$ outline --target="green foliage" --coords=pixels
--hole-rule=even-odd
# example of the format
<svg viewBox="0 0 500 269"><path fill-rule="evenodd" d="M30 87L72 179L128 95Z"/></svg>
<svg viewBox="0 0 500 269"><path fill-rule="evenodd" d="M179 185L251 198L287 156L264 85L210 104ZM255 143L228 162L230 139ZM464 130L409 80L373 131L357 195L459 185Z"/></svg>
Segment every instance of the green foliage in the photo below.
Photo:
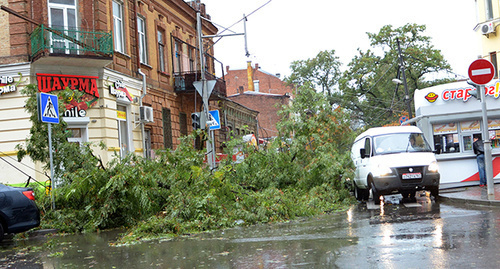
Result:
<svg viewBox="0 0 500 269"><path fill-rule="evenodd" d="M239 139L234 139L226 145L230 157L235 149L243 151L246 160L236 164L229 158L220 164L217 170L211 171L203 161L205 154L193 148L196 132L183 138L175 150L158 151L154 160L141 158L132 154L122 159L117 156L105 165L92 151L97 147L105 148L104 144L85 144L81 146L67 142L67 135L62 127L53 131L57 139L58 186L53 191L54 200L42 193L45 189L37 188L37 202L42 213L42 228L55 228L64 233L83 232L120 227L129 227L129 231L120 242L125 243L141 239L164 237L201 232L241 225L291 220L297 217L315 215L343 209L345 205L354 201L344 186L344 179L350 172L347 147L350 131L348 122L341 110L333 110L323 95L306 88L301 88L293 105L284 109L283 115L295 115L284 119L280 127L283 136L270 144L267 148L258 150ZM34 127L25 147L19 146L21 156L28 155L39 161L48 162L48 153L45 136L38 134L45 132L44 125L34 122ZM25 92L31 94L28 103L33 101L35 88Z"/></svg>
<svg viewBox="0 0 500 269"><path fill-rule="evenodd" d="M292 74L287 79L288 84L303 85L307 82L311 83L320 90L328 95L332 95L335 90L341 75L340 68L341 64L338 57L335 54L335 50L329 51L320 51L314 58L305 60L298 60L291 63Z"/></svg>
<svg viewBox="0 0 500 269"><path fill-rule="evenodd" d="M91 172L82 170L67 176L69 183L56 192L56 203L62 207L59 211L71 217L67 219L61 214L53 217L61 219L59 225L68 229L72 228L70 219L79 219L76 230L93 230L125 226L132 227L119 243L129 243L136 240L194 233L242 225L290 220L298 217L315 215L343 209L354 201L344 183L344 178L351 173L347 147L350 132L347 121L342 113L328 108L326 98L310 89L301 89L296 101L283 113L295 113L297 118L290 118L283 123L282 132L287 133L291 130L297 130L294 136L289 139L277 139L265 149L257 150L240 140L235 139L227 144L228 154L235 149L243 151L246 160L236 164L228 158L213 172L203 163L204 153L192 148L196 134L185 137L175 151L158 152L156 160L147 160L134 156L111 162L105 170L96 165ZM315 116L308 113L296 113L304 107L316 107ZM74 210L71 215L63 210Z"/></svg>
<svg viewBox="0 0 500 269"><path fill-rule="evenodd" d="M300 86L292 104L283 108L281 115L283 120L277 125L281 135L264 149L257 149L238 139L231 140L226 146L228 157L240 150L246 158L240 163L233 162L230 157L219 165L218 170L212 171L203 162L204 152L193 149L194 138L201 133L194 133L184 138L174 151L158 151L154 160L131 155L121 159L117 156L105 165L92 150L105 145L87 144L82 146L66 142L69 135L65 122L52 126L52 134L55 172L59 185L53 191L54 201L43 193L44 189L36 188L38 205L42 213L42 228L54 227L63 232L77 232L124 227L131 228L121 243L142 239L187 234L242 225L290 220L297 217L321 214L343 209L354 201L346 186L346 179L352 177L352 164L349 156L351 142L356 134L351 129L353 117L369 125L381 125L393 121L405 110L402 89L395 90L391 80L398 75L398 58L396 36L401 41L410 92L437 82L426 80L426 74L450 69L440 52L433 48L428 37L423 36L424 26L409 24L399 28L383 27L378 34L368 34L375 51L362 51L348 64L348 70L341 76L339 62L334 50L320 52L315 58L292 63L292 74L287 81ZM33 125L26 143L17 146L19 159L29 156L35 161L41 161L47 170L49 161L47 133L47 125L37 121L36 86L29 85L21 92L28 96L26 107ZM58 97L63 100L73 98L75 93L61 90Z"/></svg>
<svg viewBox="0 0 500 269"><path fill-rule="evenodd" d="M60 124L51 124L51 133L54 174L56 178L64 178L64 174L70 173L74 170L88 166L93 166L98 159L93 155L89 144L82 148L77 143L68 143L67 140L71 135L70 131L66 129L67 125L61 118ZM17 156L19 161L28 156L34 161L39 161L46 165L43 167L50 172L49 161L49 157L48 124L39 122L37 112L37 87L33 84L29 84L21 90L22 94L28 96L25 106L25 110L30 114L30 121L32 125L29 136L25 144L19 144L15 146L18 151ZM59 101L59 110L61 114L65 111L63 102ZM65 91L61 91L58 99L62 99Z"/></svg>

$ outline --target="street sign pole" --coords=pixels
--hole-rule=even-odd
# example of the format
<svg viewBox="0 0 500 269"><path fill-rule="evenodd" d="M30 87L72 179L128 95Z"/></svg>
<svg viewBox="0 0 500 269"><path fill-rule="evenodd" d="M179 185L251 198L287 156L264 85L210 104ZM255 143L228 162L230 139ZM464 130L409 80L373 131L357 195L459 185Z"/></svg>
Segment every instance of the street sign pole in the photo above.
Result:
<svg viewBox="0 0 500 269"><path fill-rule="evenodd" d="M56 188L56 179L54 178L53 155L53 151L51 134L52 130L51 123L59 124L58 96L45 93L37 93L37 100L38 116L40 121L48 124L48 138L49 154L51 179L51 189L52 209L55 209L54 189Z"/></svg>
<svg viewBox="0 0 500 269"><path fill-rule="evenodd" d="M209 119L209 103L208 101L211 94L213 88L216 82L215 80L208 81L208 86L205 74L205 56L203 44L203 38L209 38L239 35L245 35L245 49L247 58L250 55L247 48L246 29L246 22L247 18L244 14L244 33L235 33L227 35L222 35L218 34L214 36L210 35L204 36L202 32L202 19L209 21L211 20L202 17L199 9L197 12L197 34L199 53L200 58L201 80L201 87L197 88L198 92L199 92L203 99L203 105L204 107L203 112L205 119ZM207 146L207 160L210 165L210 168L213 169L216 167L215 158L216 154L215 147L215 142L213 132L213 130L206 126L202 126L206 129L208 137L206 144ZM261 7L265 5L272 1L269 1ZM224 31L228 30L230 28L226 28ZM212 47L208 47L209 50ZM216 41L212 46L216 43Z"/></svg>
<svg viewBox="0 0 500 269"><path fill-rule="evenodd" d="M493 174L491 146L491 142L489 134L488 125L487 109L485 89L484 85L488 83L493 79L495 72L494 66L490 61L483 59L477 59L469 66L468 73L470 79L476 84L477 84L480 92L481 99L482 121L482 132L484 147L485 166L485 170L487 185L488 200L495 200L495 196Z"/></svg>
<svg viewBox="0 0 500 269"><path fill-rule="evenodd" d="M56 187L56 181L54 177L53 157L52 148L51 129L51 123L48 123L48 133L49 153L50 164L51 184L51 195L52 205L52 209L55 210L55 203L54 194L54 190Z"/></svg>
<svg viewBox="0 0 500 269"><path fill-rule="evenodd" d="M203 104L203 113L206 120L209 116L209 97L211 93L211 89L209 92L205 71L205 58L203 44L202 26L201 15L200 10L197 13L197 32L200 58L201 80L201 93ZM211 130L205 126L201 126L207 131L208 137L206 142L207 152L207 161L211 170L215 168L215 162L213 161L213 157L215 150L212 139Z"/></svg>
<svg viewBox="0 0 500 269"><path fill-rule="evenodd" d="M488 126L487 107L485 96L485 86L480 84L479 90L480 88L482 111L482 126L483 131L482 133L484 146L485 168L487 184L488 200L495 200L494 187L493 172L492 161L491 142L489 134Z"/></svg>

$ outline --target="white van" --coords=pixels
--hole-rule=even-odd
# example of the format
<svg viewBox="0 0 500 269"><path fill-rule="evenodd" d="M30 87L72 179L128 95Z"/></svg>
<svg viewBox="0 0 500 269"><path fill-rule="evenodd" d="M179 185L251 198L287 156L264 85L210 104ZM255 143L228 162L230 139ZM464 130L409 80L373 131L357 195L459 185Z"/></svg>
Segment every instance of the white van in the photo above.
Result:
<svg viewBox="0 0 500 269"><path fill-rule="evenodd" d="M429 190L433 196L437 199L439 192L440 175L438 171L438 167L434 153L425 139L421 130L415 126L396 126L392 127L382 127L372 128L362 133L356 138L352 147L351 156L355 166L355 176L353 183L355 197L359 200L368 200L371 189L373 199L376 204L380 202L380 196L395 193L401 193L404 198L414 198L417 190Z"/></svg>

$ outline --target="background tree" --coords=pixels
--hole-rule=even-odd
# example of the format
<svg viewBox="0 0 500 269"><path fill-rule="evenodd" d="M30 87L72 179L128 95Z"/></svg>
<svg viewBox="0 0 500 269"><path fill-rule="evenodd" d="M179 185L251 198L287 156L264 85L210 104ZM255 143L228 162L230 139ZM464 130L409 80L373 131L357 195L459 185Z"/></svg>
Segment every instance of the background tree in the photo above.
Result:
<svg viewBox="0 0 500 269"><path fill-rule="evenodd" d="M426 29L425 25L407 24L399 28L394 28L390 25L383 26L378 33L367 33L373 50L362 51L358 48L358 53L349 64L339 83L339 91L334 93L333 101L351 111L354 118L365 125L370 126L380 126L397 121L400 116L409 113L405 100L405 91L403 85L396 85L391 81L395 78L402 79L397 40L399 39L404 61L404 66L411 106L414 90L448 82L453 79L433 79L429 74L449 71L451 67L443 57L440 50L435 49L431 43L431 38L422 34Z"/></svg>
<svg viewBox="0 0 500 269"><path fill-rule="evenodd" d="M293 162L302 164L300 170L304 171L305 175L296 177L306 179L302 181L307 183L308 187L320 185L324 183L335 184L333 183L342 181L339 179L348 177L351 170L350 148L354 133L351 128L351 122L347 114L339 107L335 108L328 100L325 94L316 92L310 83L306 82L305 85L301 86L293 102L290 106L285 106L280 114L289 116L284 118L278 124L278 129L280 132L280 137L290 138L287 143L289 146L287 152L290 155Z"/></svg>
<svg viewBox="0 0 500 269"><path fill-rule="evenodd" d="M298 60L291 63L291 67L292 73L286 80L288 83L296 85L303 85L307 82L311 83L314 88L330 96L332 95L337 88L341 73L340 69L341 63L335 54L335 50L331 50L329 51L321 51L314 58L305 60Z"/></svg>

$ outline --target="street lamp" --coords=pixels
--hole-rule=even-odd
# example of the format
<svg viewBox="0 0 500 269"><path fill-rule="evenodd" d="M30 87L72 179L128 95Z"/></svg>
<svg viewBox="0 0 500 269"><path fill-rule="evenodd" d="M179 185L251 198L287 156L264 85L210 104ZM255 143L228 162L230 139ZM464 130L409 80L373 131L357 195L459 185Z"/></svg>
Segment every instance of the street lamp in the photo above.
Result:
<svg viewBox="0 0 500 269"><path fill-rule="evenodd" d="M409 116L410 120L413 116L412 115L410 99L408 89L405 72L403 58L401 50L399 38L396 38L397 43L398 47L398 51L400 63L400 68L402 75L403 82L402 80L402 82L404 86L405 92L405 103L407 104ZM400 81L398 77L397 79L393 79L392 81L395 82L397 81L399 85L401 83L401 79Z"/></svg>
<svg viewBox="0 0 500 269"><path fill-rule="evenodd" d="M409 117L411 120L412 116L411 107L407 87L406 83L405 83L399 79L398 78L394 78L393 80L392 78L392 82L398 85L403 84L404 84L405 88L405 103L407 104L408 114L409 112Z"/></svg>

